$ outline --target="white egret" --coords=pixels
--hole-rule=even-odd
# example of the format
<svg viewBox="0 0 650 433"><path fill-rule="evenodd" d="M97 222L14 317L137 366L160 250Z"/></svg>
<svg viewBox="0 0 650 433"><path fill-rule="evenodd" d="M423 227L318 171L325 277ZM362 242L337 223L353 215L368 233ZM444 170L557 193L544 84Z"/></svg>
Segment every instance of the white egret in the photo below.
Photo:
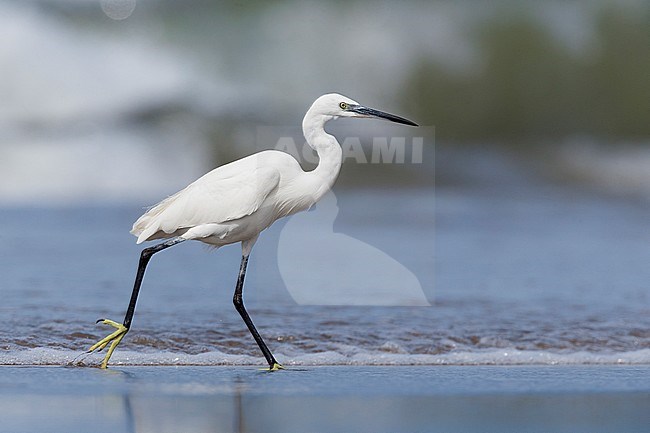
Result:
<svg viewBox="0 0 650 433"><path fill-rule="evenodd" d="M148 262L155 253L188 240L197 240L215 247L242 242L242 257L233 300L235 306L261 350L272 371L283 368L276 360L256 329L244 306L242 295L245 275L250 252L260 233L278 219L310 208L330 189L338 176L342 160L342 150L335 137L325 132L324 126L327 121L341 117L373 117L413 126L418 126L410 120L363 106L351 99L338 94L327 94L318 98L306 113L301 125L307 144L316 151L320 162L314 170L305 172L291 155L277 150L266 150L216 168L180 191L152 207L134 223L131 233L138 237L137 243L158 239L170 239L159 244L144 249L141 254L131 297L123 324L103 318L97 321L117 328L113 332L89 348L88 353L110 346L101 364L105 369L111 356L130 328L139 292Z"/></svg>

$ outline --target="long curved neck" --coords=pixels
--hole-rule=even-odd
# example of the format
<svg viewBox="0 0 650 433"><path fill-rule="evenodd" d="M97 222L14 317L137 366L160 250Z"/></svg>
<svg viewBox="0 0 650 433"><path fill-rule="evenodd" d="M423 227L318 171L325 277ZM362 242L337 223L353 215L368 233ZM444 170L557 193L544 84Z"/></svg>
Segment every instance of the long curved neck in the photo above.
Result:
<svg viewBox="0 0 650 433"><path fill-rule="evenodd" d="M319 158L319 162L316 168L312 172L314 176L321 180L324 187L322 194L326 193L332 186L338 177L342 162L342 151L341 147L335 138L330 135L332 141L332 145L324 148L316 149Z"/></svg>
<svg viewBox="0 0 650 433"><path fill-rule="evenodd" d="M342 149L335 137L325 132L324 128L324 124L333 117L320 114L316 115L308 111L303 120L303 133L308 144L311 148L315 150L319 158L319 162L316 168L309 173L316 183L314 192L316 201L331 188L337 178L339 173L342 161Z"/></svg>

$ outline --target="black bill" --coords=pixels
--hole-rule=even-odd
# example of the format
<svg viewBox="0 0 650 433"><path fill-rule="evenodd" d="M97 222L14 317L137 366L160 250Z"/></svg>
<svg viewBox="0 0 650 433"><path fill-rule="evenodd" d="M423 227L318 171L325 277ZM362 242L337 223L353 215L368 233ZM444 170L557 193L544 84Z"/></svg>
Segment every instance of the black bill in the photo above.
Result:
<svg viewBox="0 0 650 433"><path fill-rule="evenodd" d="M415 123L405 118L388 113L377 110L359 105L355 106L350 106L349 110L364 116L380 118L392 121L398 123L404 124L412 126L420 126Z"/></svg>

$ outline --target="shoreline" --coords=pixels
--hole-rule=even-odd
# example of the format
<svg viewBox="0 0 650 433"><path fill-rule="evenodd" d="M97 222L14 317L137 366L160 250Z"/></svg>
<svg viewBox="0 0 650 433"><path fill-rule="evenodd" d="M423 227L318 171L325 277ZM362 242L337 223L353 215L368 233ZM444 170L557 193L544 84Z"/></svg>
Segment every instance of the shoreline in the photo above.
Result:
<svg viewBox="0 0 650 433"><path fill-rule="evenodd" d="M431 366L602 366L650 366L650 349L641 349L629 352L599 353L585 351L568 353L560 353L549 351L539 351L501 349L471 352L452 352L444 354L420 354L364 352L347 355L335 352L322 352L289 356L279 352L275 355L285 367L348 366L352 367ZM111 367L162 366L176 366L199 367L222 366L245 367L264 366L264 360L259 356L229 354L224 352L214 351L195 354L162 351L152 352L138 352L129 349L117 351L111 359ZM100 363L102 356L81 351L65 350L41 347L26 349L0 352L0 366L60 366L77 365L84 367Z"/></svg>
<svg viewBox="0 0 650 433"><path fill-rule="evenodd" d="M320 366L294 367L280 372L267 372L248 366L156 366L114 367L110 369L37 366L0 366L0 414L4 430L12 433L45 431L49 433L82 431L91 424L94 433L125 431L130 432L321 432L414 432L454 431L499 432L541 431L572 432L645 431L650 422L650 365L638 366L548 366Z"/></svg>

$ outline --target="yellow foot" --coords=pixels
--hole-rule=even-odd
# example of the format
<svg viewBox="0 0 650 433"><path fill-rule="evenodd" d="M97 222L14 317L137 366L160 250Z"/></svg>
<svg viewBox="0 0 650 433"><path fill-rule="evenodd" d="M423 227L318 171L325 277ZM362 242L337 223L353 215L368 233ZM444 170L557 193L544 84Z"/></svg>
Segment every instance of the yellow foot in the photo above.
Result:
<svg viewBox="0 0 650 433"><path fill-rule="evenodd" d="M87 353L90 353L94 351L102 351L110 342L110 346L100 366L103 369L107 368L108 362L114 351L117 346L125 336L129 329L121 324L108 319L101 319L96 322L112 326L117 329L117 330L90 347Z"/></svg>
<svg viewBox="0 0 650 433"><path fill-rule="evenodd" d="M260 369L263 371L273 371L284 370L285 368L280 364L276 362L274 364L267 369Z"/></svg>

